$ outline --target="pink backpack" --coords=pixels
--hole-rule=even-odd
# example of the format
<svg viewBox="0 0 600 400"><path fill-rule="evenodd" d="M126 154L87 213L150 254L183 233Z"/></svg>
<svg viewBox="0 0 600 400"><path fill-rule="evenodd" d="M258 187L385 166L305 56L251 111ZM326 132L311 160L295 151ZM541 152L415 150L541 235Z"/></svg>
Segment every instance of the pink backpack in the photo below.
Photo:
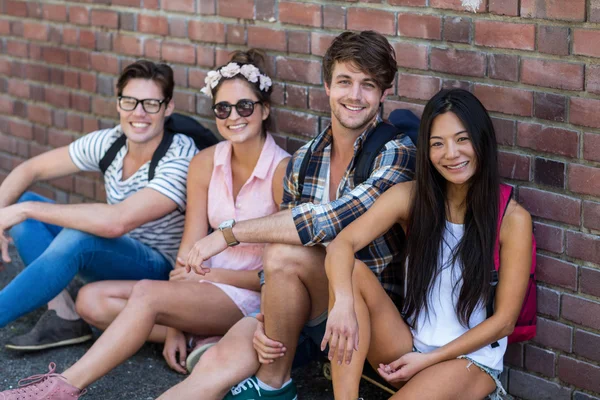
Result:
<svg viewBox="0 0 600 400"><path fill-rule="evenodd" d="M508 343L526 341L533 338L536 334L537 295L535 270L536 268L536 243L535 238L532 233L532 255L530 276L527 290L519 316L512 334L508 336ZM499 216L498 214L497 235L494 256L495 271L494 269L491 283L494 287L489 301L487 307L487 317L493 315L493 303L495 295L495 288L498 282L498 271L500 267L499 247L499 240L501 223L513 193L513 187L501 183L500 189ZM491 347L497 347L499 343L495 342Z"/></svg>

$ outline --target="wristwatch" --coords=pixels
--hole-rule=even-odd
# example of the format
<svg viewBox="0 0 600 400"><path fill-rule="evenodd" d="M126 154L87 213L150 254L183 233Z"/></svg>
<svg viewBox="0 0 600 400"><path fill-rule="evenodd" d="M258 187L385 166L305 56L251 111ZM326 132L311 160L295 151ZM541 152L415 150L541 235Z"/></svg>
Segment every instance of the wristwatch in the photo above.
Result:
<svg viewBox="0 0 600 400"><path fill-rule="evenodd" d="M218 228L223 234L224 238L226 241L228 246L230 247L238 245L240 243L235 237L232 231L232 229L236 223L234 219L230 219L230 220L223 221L218 227Z"/></svg>

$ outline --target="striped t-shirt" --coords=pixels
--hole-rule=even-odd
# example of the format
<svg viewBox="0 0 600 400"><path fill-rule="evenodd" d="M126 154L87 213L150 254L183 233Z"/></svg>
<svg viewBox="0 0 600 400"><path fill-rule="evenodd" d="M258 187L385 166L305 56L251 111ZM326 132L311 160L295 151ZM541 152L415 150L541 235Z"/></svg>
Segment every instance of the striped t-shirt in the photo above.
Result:
<svg viewBox="0 0 600 400"><path fill-rule="evenodd" d="M182 134L176 134L171 145L156 167L154 177L149 183L148 178L149 161L143 165L131 176L122 182L123 161L128 150L126 145L122 147L104 175L107 203L114 204L121 202L131 195L144 188L152 188L177 203L177 208L170 213L156 220L144 224L128 232L129 236L159 251L174 265L176 256L182 237L184 226L186 202L186 182L188 167L191 160L198 151L192 139ZM70 144L69 149L70 156L77 167L83 171L100 171L99 162L112 144L124 133L119 125L114 128L96 131L82 137Z"/></svg>

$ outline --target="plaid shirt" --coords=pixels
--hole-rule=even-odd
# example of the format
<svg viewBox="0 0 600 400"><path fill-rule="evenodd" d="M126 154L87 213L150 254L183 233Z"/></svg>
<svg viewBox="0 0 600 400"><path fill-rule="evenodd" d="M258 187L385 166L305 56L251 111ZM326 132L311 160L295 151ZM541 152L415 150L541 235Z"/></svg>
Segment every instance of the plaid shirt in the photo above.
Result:
<svg viewBox="0 0 600 400"><path fill-rule="evenodd" d="M358 137L354 144L354 156L342 178L338 187L336 199L325 204L321 204L329 171L330 149L333 138L330 126L314 139L295 152L288 167L284 181L284 191L281 209L291 209L297 231L304 246L309 246L332 241L341 230L363 214L385 190L397 183L414 179L414 171L409 169L409 165L414 165L416 150L411 140L405 135L400 135L387 143L374 161L371 176L361 184L355 187L354 178L355 159L367 137L382 120L378 117L372 125ZM402 294L402 285L395 273L399 271L401 253L404 243L404 234L400 225L395 225L391 230L356 253L356 257L365 263L377 276L387 291L398 295ZM310 145L312 155L307 167L302 193L299 193L298 176L302 161Z"/></svg>

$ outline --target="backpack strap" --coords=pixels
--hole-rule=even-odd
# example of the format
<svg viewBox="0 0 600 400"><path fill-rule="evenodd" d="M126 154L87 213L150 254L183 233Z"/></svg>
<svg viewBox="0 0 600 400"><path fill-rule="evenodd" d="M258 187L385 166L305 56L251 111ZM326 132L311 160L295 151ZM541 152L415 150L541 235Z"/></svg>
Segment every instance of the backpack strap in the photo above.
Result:
<svg viewBox="0 0 600 400"><path fill-rule="evenodd" d="M148 181L151 181L154 177L156 167L158 163L166 153L171 145L173 141L174 135L169 131L164 130L163 137L158 147L154 152L149 166L148 175Z"/></svg>
<svg viewBox="0 0 600 400"><path fill-rule="evenodd" d="M102 158L99 163L99 167L102 173L105 174L108 168L112 163L120 150L126 143L126 135L122 134L109 148Z"/></svg>
<svg viewBox="0 0 600 400"><path fill-rule="evenodd" d="M380 122L372 133L368 136L363 144L362 148L356 157L354 176L354 184L357 186L366 181L372 173L373 162L387 142L388 142L401 133L397 127L389 123Z"/></svg>
<svg viewBox="0 0 600 400"><path fill-rule="evenodd" d="M486 308L486 319L493 316L496 288L499 281L498 277L499 277L498 271L500 266L499 253L499 238L502 221L507 209L513 193L513 189L510 185L502 184L500 186L500 193L499 206L498 219L495 244L494 249L494 269L492 270L492 274L490 284L492 287ZM496 341L491 344L492 349L498 347L500 344Z"/></svg>

